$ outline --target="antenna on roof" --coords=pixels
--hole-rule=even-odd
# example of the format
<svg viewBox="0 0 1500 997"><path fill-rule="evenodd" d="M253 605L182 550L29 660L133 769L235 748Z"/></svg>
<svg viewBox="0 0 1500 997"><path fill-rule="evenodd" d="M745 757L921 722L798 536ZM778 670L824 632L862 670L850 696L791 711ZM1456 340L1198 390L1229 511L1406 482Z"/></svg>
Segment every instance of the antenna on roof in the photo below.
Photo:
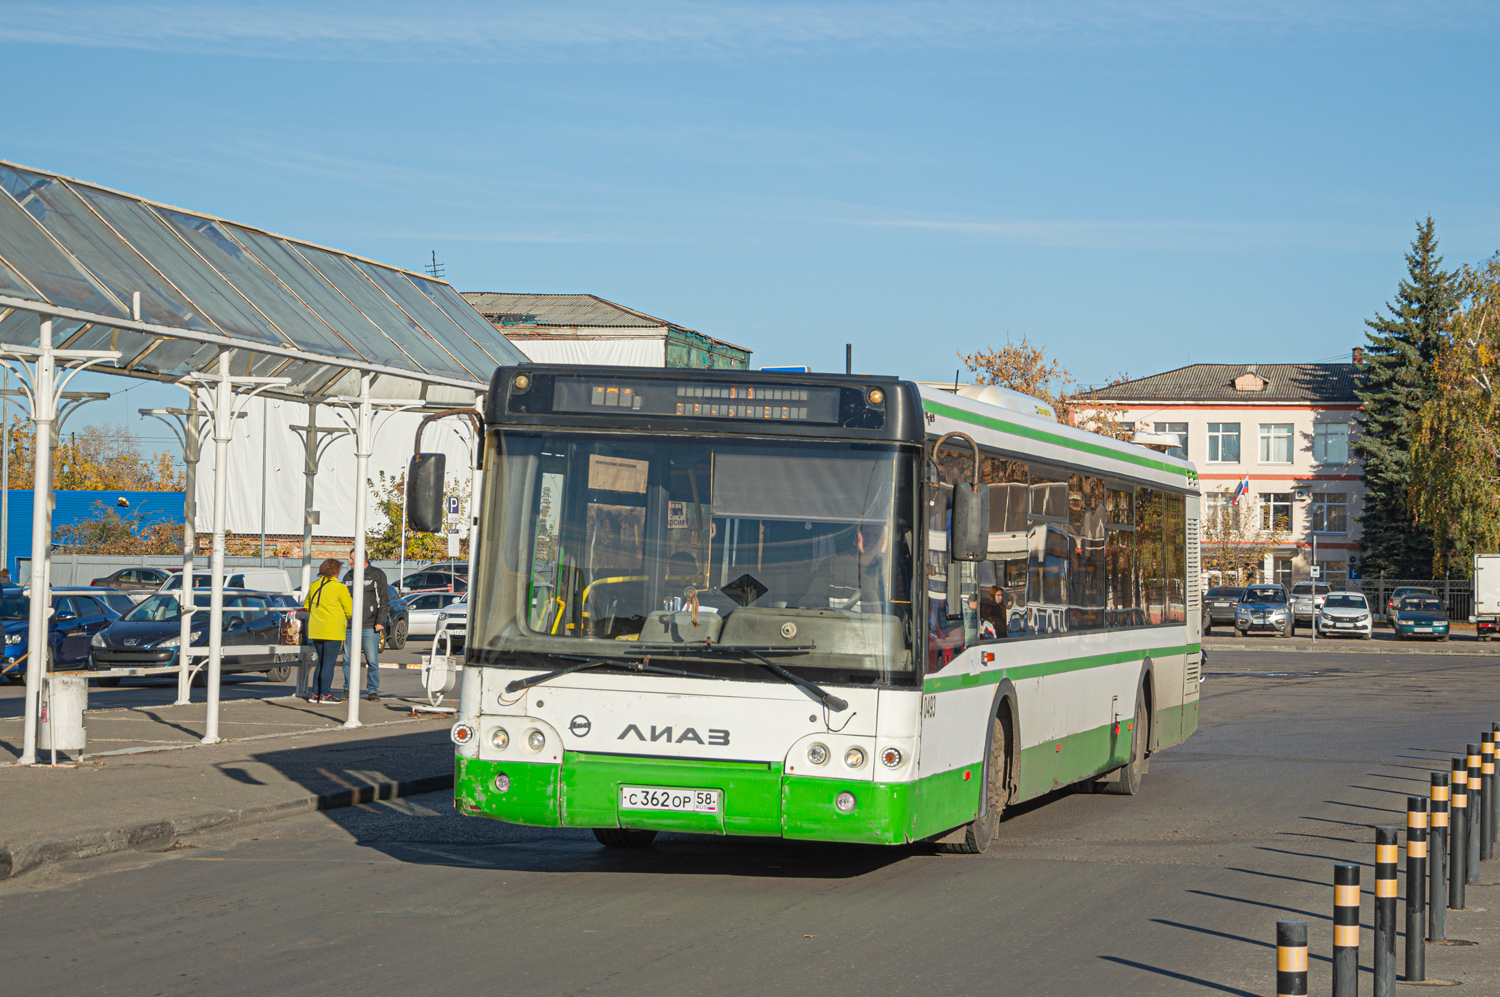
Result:
<svg viewBox="0 0 1500 997"><path fill-rule="evenodd" d="M431 277L435 279L441 279L445 277L445 266L436 260L435 249L432 253L430 262L424 266L425 272Z"/></svg>

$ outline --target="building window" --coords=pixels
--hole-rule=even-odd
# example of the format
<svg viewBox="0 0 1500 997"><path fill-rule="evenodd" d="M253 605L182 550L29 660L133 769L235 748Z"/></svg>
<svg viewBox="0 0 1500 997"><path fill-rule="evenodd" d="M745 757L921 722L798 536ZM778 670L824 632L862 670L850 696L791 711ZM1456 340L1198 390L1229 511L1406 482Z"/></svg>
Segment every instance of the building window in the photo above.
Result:
<svg viewBox="0 0 1500 997"><path fill-rule="evenodd" d="M1349 425L1345 423L1330 423L1328 424L1316 424L1313 428L1313 457L1316 462L1340 464L1349 463Z"/></svg>
<svg viewBox="0 0 1500 997"><path fill-rule="evenodd" d="M1204 527L1219 533L1233 531L1239 524L1239 507L1232 502L1232 493L1222 491L1209 493L1204 496L1205 508Z"/></svg>
<svg viewBox="0 0 1500 997"><path fill-rule="evenodd" d="M1348 562L1343 560L1321 560L1317 562L1320 570L1318 581L1328 586L1331 591L1346 591L1348 584Z"/></svg>
<svg viewBox="0 0 1500 997"><path fill-rule="evenodd" d="M1238 463L1240 459L1240 423L1208 423L1208 452L1207 461L1211 463Z"/></svg>
<svg viewBox="0 0 1500 997"><path fill-rule="evenodd" d="M1268 530L1291 531L1292 497L1290 493L1263 493L1261 497L1261 529Z"/></svg>
<svg viewBox="0 0 1500 997"><path fill-rule="evenodd" d="M1348 493L1327 493L1313 496L1311 510L1313 533L1326 533L1343 534L1348 532L1347 525Z"/></svg>
<svg viewBox="0 0 1500 997"><path fill-rule="evenodd" d="M1292 574L1293 562L1291 558L1275 557L1273 561L1273 574L1272 583L1284 586L1289 590L1292 586Z"/></svg>
<svg viewBox="0 0 1500 997"><path fill-rule="evenodd" d="M1167 453L1178 458L1187 459L1188 433L1188 425L1184 422L1156 422L1155 427L1156 434L1162 434L1176 437L1178 441L1178 446L1170 448Z"/></svg>
<svg viewBox="0 0 1500 997"><path fill-rule="evenodd" d="M1293 444L1293 424L1261 424L1259 428L1259 462L1263 464L1292 464Z"/></svg>

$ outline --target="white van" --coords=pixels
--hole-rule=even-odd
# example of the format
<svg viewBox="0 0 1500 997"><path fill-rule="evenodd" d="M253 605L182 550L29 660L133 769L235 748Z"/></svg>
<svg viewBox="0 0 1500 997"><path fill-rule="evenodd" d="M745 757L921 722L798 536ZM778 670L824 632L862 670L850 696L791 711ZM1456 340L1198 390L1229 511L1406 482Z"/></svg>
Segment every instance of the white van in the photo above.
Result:
<svg viewBox="0 0 1500 997"><path fill-rule="evenodd" d="M224 588L250 589L255 591L292 594L294 590L288 572L282 568L250 567L224 571ZM182 573L179 569L171 574L157 591L163 592L178 591L182 586ZM193 589L207 589L211 587L211 571L195 571L193 575Z"/></svg>

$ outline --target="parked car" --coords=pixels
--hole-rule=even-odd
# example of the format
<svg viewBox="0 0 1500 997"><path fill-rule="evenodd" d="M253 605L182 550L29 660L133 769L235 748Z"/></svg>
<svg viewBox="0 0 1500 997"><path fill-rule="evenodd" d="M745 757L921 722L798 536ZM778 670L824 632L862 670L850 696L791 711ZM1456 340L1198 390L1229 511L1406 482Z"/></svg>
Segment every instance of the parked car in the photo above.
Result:
<svg viewBox="0 0 1500 997"><path fill-rule="evenodd" d="M1394 629L1394 619L1400 602L1405 596L1415 594L1436 596L1435 591L1430 588L1413 586L1401 586L1393 589L1387 601L1386 612L1386 625Z"/></svg>
<svg viewBox="0 0 1500 997"><path fill-rule="evenodd" d="M1320 583L1304 582L1293 585L1290 593L1295 619L1299 621L1303 620L1312 623L1331 591L1330 586Z"/></svg>
<svg viewBox="0 0 1500 997"><path fill-rule="evenodd" d="M1205 615L1203 623L1203 633L1209 634L1214 624L1223 624L1233 626L1236 618L1236 610L1240 599L1244 592L1244 588L1236 586L1218 586L1209 589L1204 596Z"/></svg>
<svg viewBox="0 0 1500 997"><path fill-rule="evenodd" d="M48 629L52 667L59 670L85 667L88 663L89 643L92 637L120 618L119 614L110 609L87 588L54 589L51 597L53 610ZM16 587L0 589L0 624L3 628L5 644L0 662L0 675L17 682L25 675L28 665L30 600L29 591Z"/></svg>
<svg viewBox="0 0 1500 997"><path fill-rule="evenodd" d="M71 590L83 592L100 601L109 609L122 616L132 610L138 601L122 590L111 588L97 588L92 586L86 590Z"/></svg>
<svg viewBox="0 0 1500 997"><path fill-rule="evenodd" d="M1318 616L1317 629L1318 636L1355 636L1367 640L1372 638L1373 629L1372 616L1367 599L1363 594L1351 592L1330 593L1323 603Z"/></svg>
<svg viewBox="0 0 1500 997"><path fill-rule="evenodd" d="M460 571L456 565L435 565L407 575L402 578L398 586L403 595L421 591L467 592L468 586L468 572L466 563Z"/></svg>
<svg viewBox="0 0 1500 997"><path fill-rule="evenodd" d="M1292 637L1295 627L1286 590L1282 585L1257 584L1246 588L1236 609L1235 629L1237 636L1245 636L1257 632L1272 632L1284 637Z"/></svg>
<svg viewBox="0 0 1500 997"><path fill-rule="evenodd" d="M444 638L447 637L447 651L451 654L462 654L465 644L468 602L465 598L439 611L434 638L433 653L440 653L444 646Z"/></svg>
<svg viewBox="0 0 1500 997"><path fill-rule="evenodd" d="M294 590L287 572L280 568L253 567L226 571L224 575L224 589L248 589L263 592L273 592L291 594ZM193 589L211 589L212 572L195 570L193 576ZM181 589L181 570L172 573L160 586L159 592L174 592Z"/></svg>
<svg viewBox="0 0 1500 997"><path fill-rule="evenodd" d="M225 591L222 636L224 655L221 665L222 673L265 672L272 681L286 681L292 666L275 660L275 651L265 649L267 645L282 645L283 622L299 610L291 596L281 593L238 589ZM116 667L145 666L157 667L177 665L180 642L181 610L177 595L159 592L147 598L126 615L94 635L90 643L89 668L100 670ZM193 617L189 643L193 647L207 647L210 593L199 589L193 595ZM119 679L103 678L99 684L116 684Z"/></svg>
<svg viewBox="0 0 1500 997"><path fill-rule="evenodd" d="M1398 638L1403 640L1418 636L1430 636L1440 640L1447 640L1449 635L1449 619L1442 601L1434 595L1417 593L1403 596L1396 610L1393 625Z"/></svg>
<svg viewBox="0 0 1500 997"><path fill-rule="evenodd" d="M391 622L389 632L382 637L383 646L395 650L404 648L410 632L410 610L406 600L401 597L395 586L387 584L391 605Z"/></svg>
<svg viewBox="0 0 1500 997"><path fill-rule="evenodd" d="M164 569L147 567L120 568L109 575L93 579L91 586L112 588L128 592L156 592L168 578L170 573Z"/></svg>
<svg viewBox="0 0 1500 997"><path fill-rule="evenodd" d="M440 611L465 598L462 593L438 592L419 592L406 597L404 601L409 611L409 634L413 637L431 637L435 635Z"/></svg>

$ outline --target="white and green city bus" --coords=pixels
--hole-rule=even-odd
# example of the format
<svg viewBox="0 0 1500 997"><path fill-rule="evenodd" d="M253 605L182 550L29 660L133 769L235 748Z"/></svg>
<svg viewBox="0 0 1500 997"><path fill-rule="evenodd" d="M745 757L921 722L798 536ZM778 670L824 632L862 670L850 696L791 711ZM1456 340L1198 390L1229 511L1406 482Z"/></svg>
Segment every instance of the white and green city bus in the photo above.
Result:
<svg viewBox="0 0 1500 997"><path fill-rule="evenodd" d="M483 498L457 721L455 803L463 812L526 825L591 828L606 846L646 845L660 830L890 844L930 840L982 851L1005 807L1078 782L1133 795L1153 752L1182 741L1197 727L1200 620L1197 477L1191 463L1008 407L888 377L538 366L500 368L487 395ZM440 491L416 459L411 481L413 520L436 521Z"/></svg>

